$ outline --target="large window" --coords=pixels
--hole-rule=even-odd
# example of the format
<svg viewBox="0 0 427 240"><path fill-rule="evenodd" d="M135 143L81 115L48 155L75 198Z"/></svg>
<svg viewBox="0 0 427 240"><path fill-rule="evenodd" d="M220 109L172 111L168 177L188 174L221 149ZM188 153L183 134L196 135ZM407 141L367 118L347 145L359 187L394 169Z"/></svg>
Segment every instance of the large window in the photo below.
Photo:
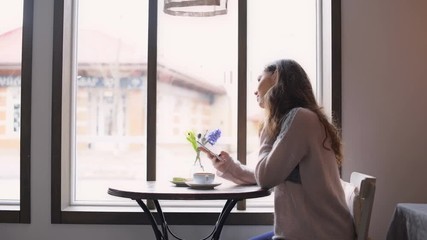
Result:
<svg viewBox="0 0 427 240"><path fill-rule="evenodd" d="M25 223L30 223L30 187L29 183L30 175L29 169L30 163L30 144L31 82L32 30L32 18L33 0L7 0L0 2L0 123L0 222Z"/></svg>
<svg viewBox="0 0 427 240"><path fill-rule="evenodd" d="M271 0L229 1L227 14L210 17L185 17L169 15L163 12L163 1L122 0L118 1L90 0L65 0L55 2L52 135L52 205L53 222L82 222L84 214L94 214L93 222L134 222L124 211L132 215L134 203L109 196L106 191L110 186L135 185L147 180L168 181L174 176L189 177L195 154L185 137L187 130L202 132L218 128L222 130L222 135L215 148L227 151L244 164L255 165L253 158L257 151L257 130L262 113L258 107L253 94L256 87L257 77L266 63L282 58L292 58L301 63L309 75L321 103L333 92L323 86L332 80L324 74L324 67L332 67L324 53L324 18L331 19L330 15L325 17L324 7L332 8L322 1ZM240 209L245 209L249 213L252 207L266 207L257 213L271 211L272 203L270 197L238 205ZM193 206L202 204L205 208L221 206L214 202L209 203L203 202L181 204L170 202L169 207L181 208L180 213ZM106 206L128 206L120 213L104 212ZM116 214L116 220L100 220L103 214ZM206 169L213 170L207 159L201 159Z"/></svg>

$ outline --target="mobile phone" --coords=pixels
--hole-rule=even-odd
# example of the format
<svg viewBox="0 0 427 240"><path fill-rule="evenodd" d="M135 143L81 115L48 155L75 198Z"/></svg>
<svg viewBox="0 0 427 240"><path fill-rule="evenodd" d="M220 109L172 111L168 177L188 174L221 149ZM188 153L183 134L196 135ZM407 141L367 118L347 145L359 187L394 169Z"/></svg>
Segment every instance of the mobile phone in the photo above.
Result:
<svg viewBox="0 0 427 240"><path fill-rule="evenodd" d="M204 145L199 141L196 142L200 145L198 146L202 148L207 152L212 155L215 156L218 160L222 160L221 159L219 155L215 153L207 147Z"/></svg>

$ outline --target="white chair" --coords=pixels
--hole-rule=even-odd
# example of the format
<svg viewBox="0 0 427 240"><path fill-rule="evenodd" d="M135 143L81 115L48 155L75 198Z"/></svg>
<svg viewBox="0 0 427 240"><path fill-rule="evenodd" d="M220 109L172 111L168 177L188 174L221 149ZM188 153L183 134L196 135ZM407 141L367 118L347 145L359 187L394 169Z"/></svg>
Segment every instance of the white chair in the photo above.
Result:
<svg viewBox="0 0 427 240"><path fill-rule="evenodd" d="M350 178L350 184L356 187L356 195L353 199L353 205L349 208L353 210L354 221L357 235L357 240L365 240L369 239L368 235L372 209L374 200L376 185L376 178L368 175L357 172L352 172Z"/></svg>

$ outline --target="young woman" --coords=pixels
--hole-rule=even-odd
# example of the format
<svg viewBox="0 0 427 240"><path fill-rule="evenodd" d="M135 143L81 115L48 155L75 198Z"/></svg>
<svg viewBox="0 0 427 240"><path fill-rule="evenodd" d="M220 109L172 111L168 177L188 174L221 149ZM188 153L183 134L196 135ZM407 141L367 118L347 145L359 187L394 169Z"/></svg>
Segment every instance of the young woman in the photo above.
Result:
<svg viewBox="0 0 427 240"><path fill-rule="evenodd" d="M347 206L340 180L339 169L342 160L341 141L336 128L328 119L315 99L311 85L306 73L298 63L292 60L279 60L267 66L259 78L258 88L255 94L260 107L265 109L266 115L260 131L260 146L257 165L255 169L251 169L233 160L227 152L222 151L219 159L207 153L216 169L219 176L239 184L252 184L256 183L263 188L274 188L274 232L264 234L252 239L269 239L328 240L335 239L346 240L355 239L355 234L352 216Z"/></svg>

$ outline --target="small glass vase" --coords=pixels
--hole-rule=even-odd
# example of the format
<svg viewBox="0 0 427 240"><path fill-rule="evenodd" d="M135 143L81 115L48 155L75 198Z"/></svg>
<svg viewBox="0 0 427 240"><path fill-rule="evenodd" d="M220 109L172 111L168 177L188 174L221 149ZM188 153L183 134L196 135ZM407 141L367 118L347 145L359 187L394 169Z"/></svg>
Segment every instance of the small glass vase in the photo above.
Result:
<svg viewBox="0 0 427 240"><path fill-rule="evenodd" d="M205 170L202 164L201 159L199 155L198 153L195 159L192 164L192 165L190 169L190 178L193 178L193 174L196 173L206 172L205 171Z"/></svg>

